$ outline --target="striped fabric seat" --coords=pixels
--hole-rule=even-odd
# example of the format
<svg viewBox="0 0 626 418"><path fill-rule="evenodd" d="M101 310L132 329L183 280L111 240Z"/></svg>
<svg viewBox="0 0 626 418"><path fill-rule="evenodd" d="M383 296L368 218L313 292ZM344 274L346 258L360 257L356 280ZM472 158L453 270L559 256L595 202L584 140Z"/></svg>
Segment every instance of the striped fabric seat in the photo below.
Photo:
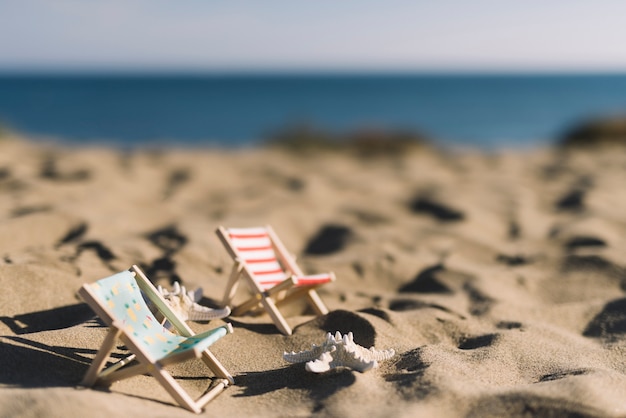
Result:
<svg viewBox="0 0 626 418"><path fill-rule="evenodd" d="M333 281L334 279L332 275L328 273L321 274L312 275L304 276L295 276L297 286L309 286L327 283Z"/></svg>
<svg viewBox="0 0 626 418"><path fill-rule="evenodd" d="M291 275L287 274L279 262L273 245L266 228L258 227L256 228L232 228L227 230L228 234L240 260L246 263L254 277L252 277L264 291L282 282ZM329 282L333 279L330 274L317 274L315 275L308 275L295 276L296 282L296 286L310 286Z"/></svg>
<svg viewBox="0 0 626 418"><path fill-rule="evenodd" d="M249 266L249 270L254 275L253 279L258 283L261 288L265 290L283 281L288 277L278 260L270 239L265 228L250 228L246 229L228 229L228 233L238 257Z"/></svg>
<svg viewBox="0 0 626 418"><path fill-rule="evenodd" d="M237 290L238 282L241 277L247 279L254 296L245 302L231 308L234 316L262 307L268 312L279 329L287 335L291 334L291 329L275 305L299 297L306 297L309 303L318 314L326 314L328 310L315 290L318 286L335 281L334 273L304 275L270 226L265 227L239 228L228 228L220 227L215 231L234 261L233 269L227 286L222 305L230 306Z"/></svg>

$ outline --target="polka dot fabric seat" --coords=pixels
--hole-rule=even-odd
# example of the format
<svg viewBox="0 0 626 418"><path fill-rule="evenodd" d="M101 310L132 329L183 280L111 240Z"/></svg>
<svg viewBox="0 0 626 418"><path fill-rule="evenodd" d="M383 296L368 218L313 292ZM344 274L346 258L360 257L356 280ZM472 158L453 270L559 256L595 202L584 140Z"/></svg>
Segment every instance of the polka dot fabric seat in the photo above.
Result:
<svg viewBox="0 0 626 418"><path fill-rule="evenodd" d="M91 285L95 293L103 304L105 304L118 320L121 320L126 331L140 342L153 361L157 361L173 353L178 353L195 347L203 351L228 332L225 328L219 328L187 338L174 334L156 320L155 316L147 307L133 274L128 270L98 281Z"/></svg>

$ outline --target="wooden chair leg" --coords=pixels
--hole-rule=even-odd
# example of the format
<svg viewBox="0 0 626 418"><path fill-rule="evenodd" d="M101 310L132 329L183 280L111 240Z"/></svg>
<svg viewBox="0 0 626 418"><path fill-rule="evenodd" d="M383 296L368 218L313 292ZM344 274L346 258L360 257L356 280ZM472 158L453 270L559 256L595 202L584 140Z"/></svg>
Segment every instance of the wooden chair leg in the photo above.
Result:
<svg viewBox="0 0 626 418"><path fill-rule="evenodd" d="M293 290L287 295L283 298L277 301L277 307L282 305L301 298L305 297L307 301L315 311L318 315L328 313L326 308L321 300L317 294L317 301L322 305L319 305L313 301L310 297L310 292L315 292L316 295L315 288L306 287L302 287ZM315 298L315 296L312 297Z"/></svg>
<svg viewBox="0 0 626 418"><path fill-rule="evenodd" d="M327 314L329 311L328 309L316 291L314 287L302 287L293 290L287 294L284 298L280 299L276 302L277 306L281 305L300 298L304 296L309 304L314 310L318 316Z"/></svg>
<svg viewBox="0 0 626 418"><path fill-rule="evenodd" d="M196 401L196 405L201 408L203 407L225 389L228 385L228 381L222 379L216 386L212 388L206 393Z"/></svg>
<svg viewBox="0 0 626 418"><path fill-rule="evenodd" d="M148 364L140 363L123 369L109 375L101 379L104 383L110 383L143 374L148 373L157 379L157 380L179 405L193 412L198 413L202 412L202 407L214 398L230 384L234 384L234 380L213 354L207 349L202 354L202 359L215 375L221 378L219 383L202 396L199 400L194 401L189 395L171 375L165 370L161 364Z"/></svg>
<svg viewBox="0 0 626 418"><path fill-rule="evenodd" d="M113 349L115 343L121 332L119 329L112 327L107 334L103 343L87 372L80 384L80 385L90 387L94 385L108 358Z"/></svg>
<svg viewBox="0 0 626 418"><path fill-rule="evenodd" d="M140 363L122 369L104 376L99 377L98 381L105 385L109 385L117 381L123 380L129 378L149 372L150 366Z"/></svg>
<svg viewBox="0 0 626 418"><path fill-rule="evenodd" d="M195 402L173 377L158 364L151 370L150 374L156 378L170 395L174 398L179 405L197 414L201 413L204 406L218 395L227 387L229 383L227 379L222 379L211 389L196 401Z"/></svg>
<svg viewBox="0 0 626 418"><path fill-rule="evenodd" d="M242 269L243 267L241 263L235 262L232 267L231 272L226 288L222 302L222 306L230 306L231 302L234 297L238 287L240 275L242 274Z"/></svg>
<svg viewBox="0 0 626 418"><path fill-rule="evenodd" d="M231 309L231 316L239 316L246 313L252 309L259 304L262 298L261 294L256 294L249 299L242 303Z"/></svg>
<svg viewBox="0 0 626 418"><path fill-rule="evenodd" d="M150 370L150 374L155 377L171 396L175 399L178 404L191 411L197 414L202 412L202 408L196 404L196 403L169 373L162 368L159 364L155 364Z"/></svg>
<svg viewBox="0 0 626 418"><path fill-rule="evenodd" d="M283 334L287 335L291 335L292 331L290 327L276 306L275 303L271 297L267 296L262 298L261 302L277 327Z"/></svg>
<svg viewBox="0 0 626 418"><path fill-rule="evenodd" d="M203 352L202 357L203 362L207 365L215 375L222 378L227 380L229 384L234 384L234 379L230 374L213 354L208 349Z"/></svg>
<svg viewBox="0 0 626 418"><path fill-rule="evenodd" d="M98 379L101 380L107 378L107 377L136 359L136 354L132 354L120 360L106 369L100 373Z"/></svg>
<svg viewBox="0 0 626 418"><path fill-rule="evenodd" d="M261 302L264 297L274 297L279 293L292 288L296 282L294 277L289 278L271 288L266 291L261 290L252 278L246 277L249 282L250 288L254 295L249 299L232 309L231 315L236 316L246 313L250 311L257 310L257 307L262 308Z"/></svg>
<svg viewBox="0 0 626 418"><path fill-rule="evenodd" d="M311 305L316 312L318 316L324 315L329 312L327 308L318 294L314 288L308 291L306 295L310 305Z"/></svg>

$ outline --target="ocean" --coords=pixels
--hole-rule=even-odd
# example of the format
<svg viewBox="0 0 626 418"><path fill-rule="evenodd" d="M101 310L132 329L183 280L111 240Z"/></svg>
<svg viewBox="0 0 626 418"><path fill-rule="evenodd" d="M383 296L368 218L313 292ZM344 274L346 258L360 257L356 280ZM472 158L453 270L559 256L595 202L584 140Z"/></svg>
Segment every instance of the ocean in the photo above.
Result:
<svg viewBox="0 0 626 418"><path fill-rule="evenodd" d="M344 133L360 129L403 130L420 132L441 144L489 149L506 148L526 148L551 144L568 128L584 119L602 115L626 113L626 75L488 74L183 74L176 75L136 74L45 74L15 75L0 75L0 124L35 137L52 138L71 144L104 144L126 147L147 145L244 147L258 145L278 130L290 125L305 124L331 132Z"/></svg>

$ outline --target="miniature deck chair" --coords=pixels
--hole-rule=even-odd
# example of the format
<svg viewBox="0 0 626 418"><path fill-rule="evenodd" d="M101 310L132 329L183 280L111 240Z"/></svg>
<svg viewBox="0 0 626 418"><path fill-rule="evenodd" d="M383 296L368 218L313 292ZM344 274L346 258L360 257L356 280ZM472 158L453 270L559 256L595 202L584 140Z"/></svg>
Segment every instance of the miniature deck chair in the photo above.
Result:
<svg viewBox="0 0 626 418"><path fill-rule="evenodd" d="M89 387L99 384L107 385L115 381L146 373L152 375L182 407L199 414L203 407L226 387L234 382L232 377L207 348L223 336L232 332L232 326L228 324L197 335L170 308L154 286L137 266L133 266L130 270L119 273L91 284L84 284L78 293L81 297L103 321L110 329L101 347L88 370L80 385ZM195 401L163 367L168 365L189 360L200 357L218 379L215 386ZM105 364L119 337L132 354L103 370ZM148 298L170 323L180 335L174 334L157 321L145 302L141 292ZM136 359L137 364L127 365Z"/></svg>
<svg viewBox="0 0 626 418"><path fill-rule="evenodd" d="M327 314L328 310L315 290L317 287L335 280L335 275L331 273L312 275L304 275L275 233L270 226L251 228L233 228L227 229L221 226L215 231L229 253L234 260L234 264L225 293L222 305L230 306L236 293L240 277L244 278L253 294L252 298L235 307L231 307L232 315L236 316L262 308L268 313L279 330L286 335L291 335L292 330L276 306L299 297L306 297L309 303L318 315Z"/></svg>

